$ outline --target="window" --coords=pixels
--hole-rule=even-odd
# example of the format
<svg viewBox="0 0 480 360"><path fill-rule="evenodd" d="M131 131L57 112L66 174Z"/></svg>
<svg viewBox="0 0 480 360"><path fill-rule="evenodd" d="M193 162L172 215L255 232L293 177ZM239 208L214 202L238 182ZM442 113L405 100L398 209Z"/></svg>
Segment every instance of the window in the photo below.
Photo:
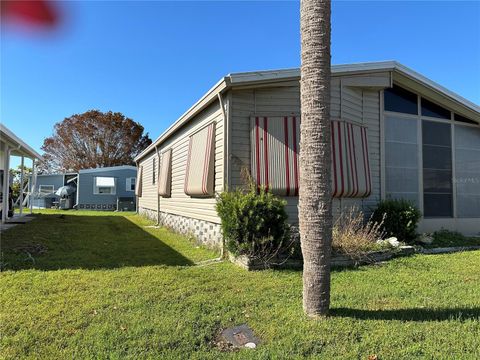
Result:
<svg viewBox="0 0 480 360"><path fill-rule="evenodd" d="M454 181L456 189L456 201L457 217L466 218L480 218L480 127L478 128L467 126L455 125L455 177Z"/></svg>
<svg viewBox="0 0 480 360"><path fill-rule="evenodd" d="M384 93L384 107L386 111L390 111L418 115L418 108L417 104L418 98L416 94L402 88L398 86L394 85L393 87L385 90Z"/></svg>
<svg viewBox="0 0 480 360"><path fill-rule="evenodd" d="M418 152L417 127L418 121L416 117L408 118L402 118L389 115L385 117L385 148L386 156L385 160L386 170L386 198L403 199L413 202L417 207L419 204L419 195Z"/></svg>
<svg viewBox="0 0 480 360"><path fill-rule="evenodd" d="M40 194L46 195L54 193L54 185L39 185L39 190Z"/></svg>
<svg viewBox="0 0 480 360"><path fill-rule="evenodd" d="M116 186L115 184L116 182L114 177L95 177L94 180L94 194L107 195L112 195L116 194Z"/></svg>
<svg viewBox="0 0 480 360"><path fill-rule="evenodd" d="M423 173L424 209L424 217L449 217L453 216L452 195L452 164L451 141L451 125L448 124L424 120L422 122L422 131Z"/></svg>
<svg viewBox="0 0 480 360"><path fill-rule="evenodd" d="M214 195L214 177L215 135L215 123L212 123L191 136L189 140L189 148L188 150L184 191L188 195L205 197Z"/></svg>
<svg viewBox="0 0 480 360"><path fill-rule="evenodd" d="M136 180L137 179L133 177L131 178L126 178L126 191L135 191Z"/></svg>
<svg viewBox="0 0 480 360"><path fill-rule="evenodd" d="M421 112L422 116L426 116L439 118L446 119L451 119L451 115L450 111L430 101L423 98L421 98Z"/></svg>
<svg viewBox="0 0 480 360"><path fill-rule="evenodd" d="M454 116L454 120L460 122L462 122L470 124L479 125L476 122L470 119L455 113Z"/></svg>
<svg viewBox="0 0 480 360"><path fill-rule="evenodd" d="M156 182L156 158L155 156L152 160L152 184L155 184Z"/></svg>

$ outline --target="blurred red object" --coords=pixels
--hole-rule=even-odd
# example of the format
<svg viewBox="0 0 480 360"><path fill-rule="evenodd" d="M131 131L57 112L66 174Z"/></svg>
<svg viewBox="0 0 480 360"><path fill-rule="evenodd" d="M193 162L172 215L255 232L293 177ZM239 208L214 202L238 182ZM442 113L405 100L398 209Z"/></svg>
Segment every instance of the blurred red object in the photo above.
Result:
<svg viewBox="0 0 480 360"><path fill-rule="evenodd" d="M51 1L43 0L1 0L1 10L2 18L7 19L10 21L21 21L30 25L40 25L53 26L57 24L58 20L58 15L55 4Z"/></svg>

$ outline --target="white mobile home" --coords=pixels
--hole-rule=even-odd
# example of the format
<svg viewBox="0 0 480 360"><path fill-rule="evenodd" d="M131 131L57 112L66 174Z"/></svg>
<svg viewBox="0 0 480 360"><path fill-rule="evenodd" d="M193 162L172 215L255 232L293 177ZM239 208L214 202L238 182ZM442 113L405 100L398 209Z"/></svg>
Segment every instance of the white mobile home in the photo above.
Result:
<svg viewBox="0 0 480 360"><path fill-rule="evenodd" d="M355 205L369 213L382 198L404 198L413 201L423 213L418 231L432 231L445 228L469 234L480 234L480 107L476 105L397 62L395 61L332 66L331 87L332 153L332 184L334 215L338 216L345 208ZM243 185L241 171L246 168L257 183L267 186L269 190L286 198L290 223L297 223L300 107L299 69L229 74L223 78L156 140L136 158L138 169L137 195L139 212L183 233L191 233L204 242L214 245L221 241L220 222L215 210L215 193Z"/></svg>
<svg viewBox="0 0 480 360"><path fill-rule="evenodd" d="M10 166L11 156L15 156L20 157L20 195L18 199L19 211L19 215L22 216L25 203L29 195L25 196L26 175L24 173L25 159L29 159L32 161L33 177L34 181L36 177L35 164L36 161L43 161L43 158L31 147L27 144L4 125L0 123L0 202L1 224L7 222L8 217L13 216L14 208L13 199L11 199L11 187L12 179L10 171Z"/></svg>

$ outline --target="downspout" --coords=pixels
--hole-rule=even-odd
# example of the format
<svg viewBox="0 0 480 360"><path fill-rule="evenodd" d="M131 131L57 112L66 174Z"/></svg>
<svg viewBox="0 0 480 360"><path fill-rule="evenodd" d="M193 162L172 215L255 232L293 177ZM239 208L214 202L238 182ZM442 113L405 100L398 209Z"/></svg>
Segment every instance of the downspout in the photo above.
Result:
<svg viewBox="0 0 480 360"><path fill-rule="evenodd" d="M2 196L2 209L1 222L2 224L6 222L8 213L9 193L9 166L10 148L6 143L5 146L3 164L3 173Z"/></svg>
<svg viewBox="0 0 480 360"><path fill-rule="evenodd" d="M217 93L218 98L220 107L222 112L224 127L224 153L223 160L224 158L223 171L223 175L224 179L223 184L224 191L229 189L228 188L229 161L229 123L223 100L221 93ZM222 243L221 248L220 259L224 258L225 252L225 240L222 233Z"/></svg>
<svg viewBox="0 0 480 360"><path fill-rule="evenodd" d="M21 159L21 163L20 182L20 202L19 215L22 216L23 214L23 209L24 191L24 157L22 154Z"/></svg>
<svg viewBox="0 0 480 360"><path fill-rule="evenodd" d="M135 161L136 166L137 170L136 178L135 195L135 213L138 214L138 210L139 196L137 194L137 184L139 180L139 170L140 170L139 166L138 161Z"/></svg>
<svg viewBox="0 0 480 360"><path fill-rule="evenodd" d="M155 190L157 198L157 220L155 226L159 226L160 222L160 197L158 191L158 182L160 171L160 159L158 147L159 146L155 145L155 149L157 158L157 172L155 182L156 180L156 188Z"/></svg>
<svg viewBox="0 0 480 360"><path fill-rule="evenodd" d="M77 184L76 199L76 205L75 209L77 209L78 211L80 196L80 169L77 173L77 181L76 186Z"/></svg>
<svg viewBox="0 0 480 360"><path fill-rule="evenodd" d="M34 213L33 212L33 202L35 198L35 194L34 196L36 190L37 180L36 176L37 170L35 162L35 158L32 158L32 171L30 183L29 202L30 214Z"/></svg>

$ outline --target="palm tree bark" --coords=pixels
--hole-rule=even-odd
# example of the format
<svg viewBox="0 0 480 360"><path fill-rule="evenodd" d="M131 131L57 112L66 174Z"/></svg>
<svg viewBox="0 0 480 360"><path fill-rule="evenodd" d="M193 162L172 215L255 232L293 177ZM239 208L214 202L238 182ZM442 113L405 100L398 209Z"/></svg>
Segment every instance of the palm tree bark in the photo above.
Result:
<svg viewBox="0 0 480 360"><path fill-rule="evenodd" d="M332 225L331 194L331 145L330 114L330 78L331 74L330 43L330 26L331 0L301 0L301 126L300 149L300 173L299 212L300 237L304 263L303 274L303 306L306 314L313 317L328 314L330 302L330 268Z"/></svg>

